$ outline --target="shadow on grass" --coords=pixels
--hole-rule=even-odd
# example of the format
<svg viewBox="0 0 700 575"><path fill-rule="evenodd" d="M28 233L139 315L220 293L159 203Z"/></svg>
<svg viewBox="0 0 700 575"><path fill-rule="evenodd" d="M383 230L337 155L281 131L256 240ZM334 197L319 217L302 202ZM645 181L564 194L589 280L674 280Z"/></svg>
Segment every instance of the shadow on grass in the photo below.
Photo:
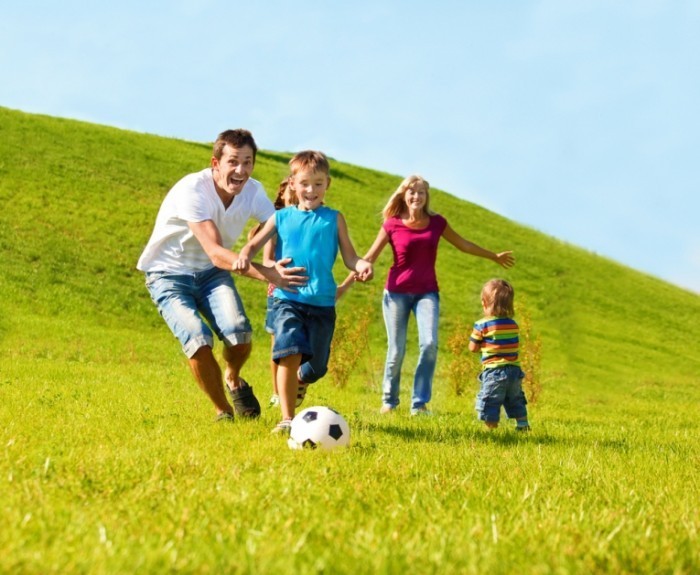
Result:
<svg viewBox="0 0 700 575"><path fill-rule="evenodd" d="M452 425L442 420L441 415L429 420L413 421L402 424L391 422L365 422L364 429L371 434L378 434L387 435L406 442L425 442L458 445L466 441L473 442L494 443L506 446L528 443L539 445L546 445L560 443L559 439L547 433L540 432L520 433L510 429L502 429L491 431L470 425L466 426L463 422L459 425Z"/></svg>

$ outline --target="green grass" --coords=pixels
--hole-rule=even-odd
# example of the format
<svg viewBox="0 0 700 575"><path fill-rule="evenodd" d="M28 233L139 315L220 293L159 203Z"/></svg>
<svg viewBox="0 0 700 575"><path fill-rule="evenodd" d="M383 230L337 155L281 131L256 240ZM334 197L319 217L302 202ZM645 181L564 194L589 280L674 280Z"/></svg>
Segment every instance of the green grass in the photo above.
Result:
<svg viewBox="0 0 700 575"><path fill-rule="evenodd" d="M208 164L210 144L184 142L0 108L0 510L0 573L405 573L694 573L700 570L699 514L700 416L699 296L519 225L446 193L435 191L430 204L467 238L492 249L515 249L518 264L507 272L443 245L437 262L442 301L440 358L430 419L410 419L405 409L416 352L414 330L405 365L401 412L380 418L378 389L385 347L379 300L390 254L380 259L374 284L354 287L338 307L340 321L349 322L367 312L371 319L354 373L343 388L329 377L311 388L308 402L335 406L351 423L353 447L339 452L293 452L269 432L279 414L266 409L260 421L215 425L211 407L193 382L179 348L153 307L134 264L148 237L162 197L177 179ZM457 396L447 383L448 339L479 316L478 292L485 279L501 274L516 285L516 299L542 342L542 397L530 408L534 433L521 437L505 425L490 434L473 418L474 381L467 384L467 394ZM367 250L379 226L378 212L401 178L334 161L329 204L343 210L358 251ZM265 285L244 279L237 281L256 331L254 353L245 371L262 401L269 397L268 340L263 331ZM284 173L289 154L262 151L254 173L272 194ZM351 337L338 345L358 346Z"/></svg>

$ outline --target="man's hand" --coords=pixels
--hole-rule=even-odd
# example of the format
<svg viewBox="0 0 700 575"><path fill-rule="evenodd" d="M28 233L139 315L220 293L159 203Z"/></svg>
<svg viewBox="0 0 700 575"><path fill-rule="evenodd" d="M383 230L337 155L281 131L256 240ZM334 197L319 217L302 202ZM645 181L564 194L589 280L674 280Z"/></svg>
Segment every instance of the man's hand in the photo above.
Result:
<svg viewBox="0 0 700 575"><path fill-rule="evenodd" d="M308 276L302 274L306 271L304 267L297 267L287 268L286 266L291 262L291 258L285 258L275 262L274 268L266 268L272 272L268 280L276 286L287 291L296 291L294 288L306 285L308 280Z"/></svg>

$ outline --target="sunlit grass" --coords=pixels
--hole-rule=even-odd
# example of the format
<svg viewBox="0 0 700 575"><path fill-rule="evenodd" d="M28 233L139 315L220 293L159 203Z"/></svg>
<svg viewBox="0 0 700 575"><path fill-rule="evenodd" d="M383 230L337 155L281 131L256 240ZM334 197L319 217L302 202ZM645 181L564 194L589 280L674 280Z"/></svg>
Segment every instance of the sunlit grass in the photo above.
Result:
<svg viewBox="0 0 700 575"><path fill-rule="evenodd" d="M437 190L431 202L464 235L488 248L515 248L519 264L507 273L443 245L440 253L441 341L431 418L409 418L407 405L417 337L411 325L399 414L379 416L379 384L386 345L379 301L389 254L383 255L374 284L354 287L337 307L341 319L369 316L365 333L346 336L351 344L367 343L344 387L335 386L330 375L310 389L307 404L333 405L348 419L353 447L337 452L295 452L269 433L279 414L266 408L260 420L215 425L213 409L193 382L181 352L152 305L134 267L165 191L183 174L207 164L210 147L0 109L0 257L0 510L0 573L272 573L694 573L700 570L699 540L700 392L699 304L697 296L503 219ZM454 352L447 341L480 314L478 296L482 283L496 274L509 278L541 344L541 396L530 409L533 434L516 434L507 421L491 434L473 417L475 382L449 383ZM379 224L378 210L401 178L337 163L328 203L344 211L358 251L368 248ZM266 286L252 281L237 280L256 332L254 352L245 373L264 405L270 393L267 335L262 331ZM262 152L255 173L271 191L284 173L287 155Z"/></svg>

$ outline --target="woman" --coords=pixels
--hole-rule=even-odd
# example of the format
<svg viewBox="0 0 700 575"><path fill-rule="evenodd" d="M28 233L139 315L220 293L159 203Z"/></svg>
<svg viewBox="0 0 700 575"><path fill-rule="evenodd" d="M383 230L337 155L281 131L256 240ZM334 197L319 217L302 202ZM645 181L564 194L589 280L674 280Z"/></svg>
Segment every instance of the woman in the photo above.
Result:
<svg viewBox="0 0 700 575"><path fill-rule="evenodd" d="M374 242L364 259L374 263L388 242L392 246L394 260L389 272L383 296L383 314L387 332L388 346L382 388L383 395L381 413L391 413L399 406L400 374L405 352L408 321L412 311L416 317L419 341L419 357L415 372L411 405L411 415L430 415L427 405L431 398L433 378L437 356L439 297L435 266L439 241L442 237L464 253L492 260L507 269L515 263L511 251L496 253L480 247L462 237L450 227L445 218L429 210L429 183L420 176L413 175L404 179L387 203L382 213L384 221ZM352 273L339 289L339 297L355 279Z"/></svg>

